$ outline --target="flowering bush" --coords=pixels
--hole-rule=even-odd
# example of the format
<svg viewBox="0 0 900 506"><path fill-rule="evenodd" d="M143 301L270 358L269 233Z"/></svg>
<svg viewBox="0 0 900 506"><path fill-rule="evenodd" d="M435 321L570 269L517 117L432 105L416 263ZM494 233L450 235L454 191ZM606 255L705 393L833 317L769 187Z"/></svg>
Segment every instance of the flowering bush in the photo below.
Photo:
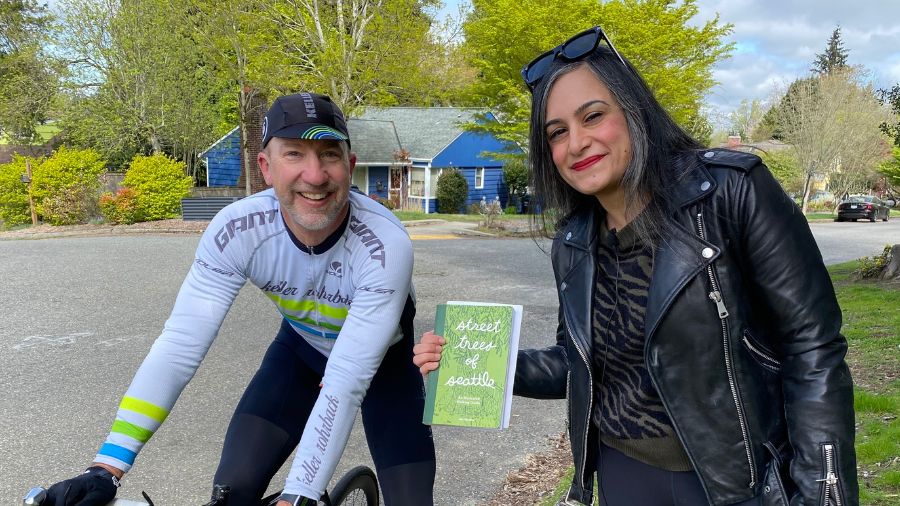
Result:
<svg viewBox="0 0 900 506"><path fill-rule="evenodd" d="M137 204L136 193L133 189L127 188L121 188L115 195L108 192L104 193L100 198L99 202L100 210L107 222L115 224L129 224L141 221L141 217L138 211Z"/></svg>

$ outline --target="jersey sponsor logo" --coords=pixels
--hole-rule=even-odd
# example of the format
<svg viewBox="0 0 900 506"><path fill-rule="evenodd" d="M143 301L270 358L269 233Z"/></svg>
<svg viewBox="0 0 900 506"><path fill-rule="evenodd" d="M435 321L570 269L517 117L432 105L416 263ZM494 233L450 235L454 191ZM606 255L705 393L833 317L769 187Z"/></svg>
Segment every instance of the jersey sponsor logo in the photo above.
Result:
<svg viewBox="0 0 900 506"><path fill-rule="evenodd" d="M311 485L321 465L321 460L318 456L314 456L308 461L303 461L302 467L304 474L302 481L307 485Z"/></svg>
<svg viewBox="0 0 900 506"><path fill-rule="evenodd" d="M385 266L385 249L383 243L367 225L359 221L355 216L351 216L349 225L352 232L360 237L361 242L369 248L369 255L372 259L380 262L383 269Z"/></svg>
<svg viewBox="0 0 900 506"><path fill-rule="evenodd" d="M198 258L195 261L197 264L206 269L216 273L231 277L235 274L234 272L225 270L217 267L211 266L203 260Z"/></svg>
<svg viewBox="0 0 900 506"><path fill-rule="evenodd" d="M330 442L339 404L339 400L335 397L330 395L325 396L328 402L324 415L318 415L318 424L312 429L317 433L315 446L323 456ZM312 458L303 462L301 466L304 473L302 480L306 485L310 485L315 478L322 463L318 456L313 456Z"/></svg>
<svg viewBox="0 0 900 506"><path fill-rule="evenodd" d="M273 223L278 212L276 208L266 211L254 212L242 217L230 220L215 234L215 242L220 252L224 251L225 248L237 233L250 230L258 226L262 226Z"/></svg>
<svg viewBox="0 0 900 506"><path fill-rule="evenodd" d="M287 286L287 281L281 281L277 284L272 281L268 281L261 289L264 291L286 295L296 295L298 292L298 288L296 287Z"/></svg>
<svg viewBox="0 0 900 506"><path fill-rule="evenodd" d="M376 287L365 286L363 287L359 287L358 290L365 291L373 293L382 294L393 294L396 290L392 289Z"/></svg>
<svg viewBox="0 0 900 506"><path fill-rule="evenodd" d="M338 399L329 395L324 396L328 401L328 405L324 416L320 414L318 417L320 422L319 426L314 428L318 436L316 443L316 447L324 454L330 441L339 403Z"/></svg>
<svg viewBox="0 0 900 506"><path fill-rule="evenodd" d="M341 262L334 261L327 267L326 274L334 276L341 278L343 277L342 266Z"/></svg>
<svg viewBox="0 0 900 506"><path fill-rule="evenodd" d="M330 302L349 306L352 304L352 300L349 295L345 295L341 294L340 289L333 293L329 293L323 285L318 290L310 289L306 292L305 296L306 298L313 297Z"/></svg>

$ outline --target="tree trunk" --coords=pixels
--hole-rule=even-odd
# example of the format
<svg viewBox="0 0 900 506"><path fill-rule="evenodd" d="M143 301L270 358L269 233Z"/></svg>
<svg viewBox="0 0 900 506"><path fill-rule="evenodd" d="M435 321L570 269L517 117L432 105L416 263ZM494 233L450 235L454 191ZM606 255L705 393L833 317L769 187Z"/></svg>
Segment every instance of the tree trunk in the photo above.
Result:
<svg viewBox="0 0 900 506"><path fill-rule="evenodd" d="M250 98L245 85L241 85L239 97L239 123L241 135L240 136L240 147L243 159L245 182L245 195L249 197L252 193L252 188L250 174L250 158L249 147L247 139L247 120Z"/></svg>
<svg viewBox="0 0 900 506"><path fill-rule="evenodd" d="M801 210L804 215L807 213L808 209L809 197L811 189L812 175L811 173L807 172L803 192Z"/></svg>
<svg viewBox="0 0 900 506"><path fill-rule="evenodd" d="M891 249L891 259L890 261L882 273L881 278L887 280L900 279L900 244L894 244Z"/></svg>

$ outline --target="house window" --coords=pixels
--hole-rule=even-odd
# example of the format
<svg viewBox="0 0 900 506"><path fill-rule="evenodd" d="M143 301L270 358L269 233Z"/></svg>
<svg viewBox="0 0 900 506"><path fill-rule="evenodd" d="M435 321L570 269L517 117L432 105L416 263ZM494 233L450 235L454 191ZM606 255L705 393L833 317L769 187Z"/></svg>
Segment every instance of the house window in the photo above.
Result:
<svg viewBox="0 0 900 506"><path fill-rule="evenodd" d="M475 188L480 189L484 188L484 171L485 171L484 167L480 167L475 169Z"/></svg>
<svg viewBox="0 0 900 506"><path fill-rule="evenodd" d="M416 197L424 197L425 185L425 169L421 168L412 168L410 172L410 177L409 196Z"/></svg>
<svg viewBox="0 0 900 506"><path fill-rule="evenodd" d="M443 168L431 168L431 185L429 193L429 198L435 198L436 196L437 181L438 181L443 172Z"/></svg>

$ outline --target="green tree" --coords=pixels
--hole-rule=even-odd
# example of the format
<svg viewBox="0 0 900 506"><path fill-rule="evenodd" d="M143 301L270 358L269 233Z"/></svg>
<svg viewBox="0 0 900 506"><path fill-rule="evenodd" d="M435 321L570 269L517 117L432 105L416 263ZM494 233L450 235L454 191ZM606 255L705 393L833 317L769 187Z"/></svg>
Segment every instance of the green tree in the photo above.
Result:
<svg viewBox="0 0 900 506"><path fill-rule="evenodd" d="M222 104L231 104L230 109L236 113L227 115L237 122L241 132L247 132L250 119L260 112L254 108L261 107L268 95L283 92L292 91L286 83L290 80L291 69L288 61L279 57L280 43L277 39L277 26L266 12L272 9L270 5L260 0L190 0L196 15L196 40L204 59L210 62L215 79L222 85ZM241 136L241 153L244 168L250 169L256 153L250 152L246 136ZM246 194L251 194L251 178L244 177Z"/></svg>
<svg viewBox="0 0 900 506"><path fill-rule="evenodd" d="M795 152L791 149L775 150L765 153L761 156L765 164L787 193L794 195L798 195L803 191L804 177L803 179L804 172L800 167Z"/></svg>
<svg viewBox="0 0 900 506"><path fill-rule="evenodd" d="M44 5L39 4L34 0L0 0L0 130L15 144L30 145L39 143L36 126L47 119L57 87L57 77L54 60L42 50L51 19Z"/></svg>
<svg viewBox="0 0 900 506"><path fill-rule="evenodd" d="M840 28L838 25L834 30L828 41L827 45L823 53L817 54L813 66L812 71L820 75L829 74L835 71L846 69L848 65L847 61L849 53L844 47L841 39Z"/></svg>
<svg viewBox="0 0 900 506"><path fill-rule="evenodd" d="M764 140L769 139L784 140L784 133L781 128L781 122L780 117L790 111L790 104L799 100L797 97L802 91L804 95L810 94L818 82L814 77L806 77L795 80L791 83L786 91L777 102L764 113L761 120L752 133L752 138Z"/></svg>
<svg viewBox="0 0 900 506"><path fill-rule="evenodd" d="M123 166L137 153L170 153L190 162L196 153L216 138L215 121L218 82L213 79L195 40L196 13L188 3L175 0L149 0L138 2L115 0L66 0L60 5L62 32L60 43L70 64L67 82L70 93L63 122L68 140L73 144L98 149L114 165Z"/></svg>
<svg viewBox="0 0 900 506"><path fill-rule="evenodd" d="M433 22L427 10L438 5L437 0L336 0L332 2L321 2L314 0L280 0L271 11L273 24L278 29L279 43L276 47L281 58L295 69L286 85L291 89L309 89L327 94L350 115L359 105L388 105L429 102L437 94L434 89L447 89L440 79L453 74L446 65L452 55L430 29Z"/></svg>
<svg viewBox="0 0 900 506"><path fill-rule="evenodd" d="M892 117L881 125L882 131L892 139L895 146L900 147L900 83L893 86L890 90L886 89L879 90L877 94L882 103L889 107Z"/></svg>
<svg viewBox="0 0 900 506"><path fill-rule="evenodd" d="M762 105L759 100L755 100L749 101L745 99L741 101L740 106L729 114L730 134L740 136L743 141L747 141L766 140L754 137L758 127L762 120L764 113Z"/></svg>
<svg viewBox="0 0 900 506"><path fill-rule="evenodd" d="M857 72L850 68L803 81L788 98L777 118L785 141L793 146L805 179L802 204L802 208L805 213L813 181L817 176L826 177L833 176L852 186L867 178L884 156L884 137L878 126L886 119L886 110L877 100L870 86L862 84ZM848 189L832 188L833 192L840 195Z"/></svg>
<svg viewBox="0 0 900 506"><path fill-rule="evenodd" d="M892 149L891 156L882 163L878 170L886 178L886 182L891 189L893 194L900 196L900 147L894 146Z"/></svg>
<svg viewBox="0 0 900 506"><path fill-rule="evenodd" d="M503 169L504 180L510 195L516 201L520 200L527 192L529 180L529 173L524 160L522 157L515 157L507 160Z"/></svg>
<svg viewBox="0 0 900 506"><path fill-rule="evenodd" d="M633 63L677 122L692 132L708 137L711 130L699 111L705 94L713 85L712 66L730 53L732 46L722 40L731 30L731 25L721 23L717 17L701 25L690 23L698 11L695 0L676 3L666 0L617 0L599 4L593 0L474 0L472 12L464 24L467 53L479 77L473 88L475 98L496 111L499 121L487 122L472 129L489 131L500 138L526 146L530 101L530 96L519 74L521 67L540 53L562 42L565 37L595 25L601 25L619 51Z"/></svg>

